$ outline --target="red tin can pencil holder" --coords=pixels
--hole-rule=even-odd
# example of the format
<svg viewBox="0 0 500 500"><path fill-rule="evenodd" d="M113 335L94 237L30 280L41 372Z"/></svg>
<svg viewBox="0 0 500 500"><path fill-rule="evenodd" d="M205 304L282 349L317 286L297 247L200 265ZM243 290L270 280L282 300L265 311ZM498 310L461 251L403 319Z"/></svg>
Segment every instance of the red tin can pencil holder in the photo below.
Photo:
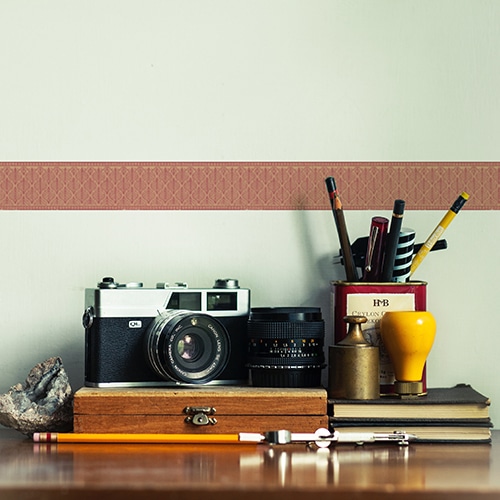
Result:
<svg viewBox="0 0 500 500"><path fill-rule="evenodd" d="M331 301L332 307L335 345L347 336L348 326L343 318L348 315L359 316L365 316L368 320L363 325L363 335L374 345L379 346L380 358L380 392L382 396L394 393L394 384L395 380L394 371L389 356L382 343L380 333L380 320L384 313L390 311L426 311L427 283L422 281L372 283L358 282L335 281L331 283ZM426 379L426 368L424 368L422 381L424 394L427 388Z"/></svg>

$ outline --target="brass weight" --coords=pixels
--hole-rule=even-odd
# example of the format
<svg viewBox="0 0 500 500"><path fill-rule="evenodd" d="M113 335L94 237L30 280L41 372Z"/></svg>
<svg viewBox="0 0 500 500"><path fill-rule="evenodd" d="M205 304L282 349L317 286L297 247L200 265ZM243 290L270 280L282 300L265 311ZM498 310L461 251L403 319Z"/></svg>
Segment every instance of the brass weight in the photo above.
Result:
<svg viewBox="0 0 500 500"><path fill-rule="evenodd" d="M363 316L345 316L344 321L349 324L348 335L335 345L329 347L329 379L328 394L329 398L344 399L369 400L380 398L379 352L379 348L367 342L362 332L361 325L368 320Z"/></svg>

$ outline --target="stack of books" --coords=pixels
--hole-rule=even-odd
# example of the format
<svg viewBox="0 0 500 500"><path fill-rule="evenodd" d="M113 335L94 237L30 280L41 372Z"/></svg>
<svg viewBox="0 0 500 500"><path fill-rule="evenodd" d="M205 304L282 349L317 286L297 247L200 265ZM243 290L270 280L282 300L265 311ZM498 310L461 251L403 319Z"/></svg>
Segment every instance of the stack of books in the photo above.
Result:
<svg viewBox="0 0 500 500"><path fill-rule="evenodd" d="M413 399L401 399L396 396L383 396L377 400L364 400L328 399L328 410L330 427L339 432L389 432L400 430L416 435L419 442L491 442L491 430L493 426L489 414L490 400L466 384L460 384L450 388L429 388L426 395Z"/></svg>

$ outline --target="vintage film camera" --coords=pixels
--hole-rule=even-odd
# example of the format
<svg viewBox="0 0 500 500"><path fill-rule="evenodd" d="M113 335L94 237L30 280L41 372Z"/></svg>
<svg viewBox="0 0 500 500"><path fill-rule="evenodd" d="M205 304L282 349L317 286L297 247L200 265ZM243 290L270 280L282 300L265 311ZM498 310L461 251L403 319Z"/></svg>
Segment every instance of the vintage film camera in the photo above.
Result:
<svg viewBox="0 0 500 500"><path fill-rule="evenodd" d="M217 279L213 288L205 289L189 289L186 284L178 284L172 287L160 282L156 288L144 288L142 283L119 284L110 277L103 279L96 288L86 289L83 322L85 330L85 386L102 387L166 386L180 384L244 384L248 382L248 369L245 361L247 349L247 326L250 310L250 290L239 288L238 281L233 279Z"/></svg>

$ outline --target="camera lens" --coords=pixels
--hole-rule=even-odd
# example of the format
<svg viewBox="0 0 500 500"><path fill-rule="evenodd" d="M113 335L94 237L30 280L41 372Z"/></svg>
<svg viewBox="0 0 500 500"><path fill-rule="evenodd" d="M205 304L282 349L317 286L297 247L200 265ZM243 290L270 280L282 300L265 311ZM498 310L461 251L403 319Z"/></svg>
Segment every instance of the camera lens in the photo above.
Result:
<svg viewBox="0 0 500 500"><path fill-rule="evenodd" d="M316 387L321 385L321 370L324 366L324 322L322 318L320 308L308 307L278 307L276 308L252 308L248 324L248 364L251 373L252 385L263 387Z"/></svg>
<svg viewBox="0 0 500 500"><path fill-rule="evenodd" d="M209 382L216 378L225 368L229 359L230 349L229 337L225 328L219 321L208 315L182 310L166 310L154 319L145 337L145 344L146 358L153 371L160 377L165 380L194 384L201 384Z"/></svg>

